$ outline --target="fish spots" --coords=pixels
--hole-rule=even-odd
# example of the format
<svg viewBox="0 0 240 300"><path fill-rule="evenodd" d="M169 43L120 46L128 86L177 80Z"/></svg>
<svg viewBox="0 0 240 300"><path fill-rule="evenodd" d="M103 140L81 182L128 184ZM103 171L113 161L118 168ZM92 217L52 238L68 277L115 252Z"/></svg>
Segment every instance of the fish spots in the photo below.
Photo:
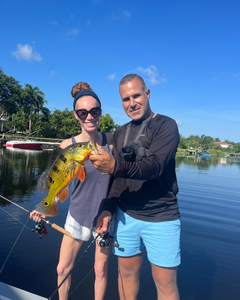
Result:
<svg viewBox="0 0 240 300"><path fill-rule="evenodd" d="M46 197L42 201L40 207L44 211L45 216L53 216L57 215L57 204L55 198L59 198L62 203L68 196L68 190L73 180L78 178L79 180L83 181L87 174L82 170L80 173L80 169L85 165L88 158L88 154L93 152L96 148L94 141L92 142L87 142L79 144L78 143L67 147L65 149L61 149L61 153L59 152L57 157L49 168L46 172L46 185L48 188L48 193Z"/></svg>
<svg viewBox="0 0 240 300"><path fill-rule="evenodd" d="M49 179L49 183L53 184L55 182L52 178L51 176Z"/></svg>
<svg viewBox="0 0 240 300"><path fill-rule="evenodd" d="M56 165L54 165L52 169L54 172L59 173L59 171L60 171Z"/></svg>
<svg viewBox="0 0 240 300"><path fill-rule="evenodd" d="M63 161L65 164L67 160L66 158L63 154L60 154L59 157L59 159Z"/></svg>

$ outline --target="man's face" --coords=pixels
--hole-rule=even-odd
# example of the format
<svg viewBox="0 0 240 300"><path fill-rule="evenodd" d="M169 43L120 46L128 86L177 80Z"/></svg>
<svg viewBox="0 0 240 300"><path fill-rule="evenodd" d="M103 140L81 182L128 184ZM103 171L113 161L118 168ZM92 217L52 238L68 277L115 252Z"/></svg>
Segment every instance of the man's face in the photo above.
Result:
<svg viewBox="0 0 240 300"><path fill-rule="evenodd" d="M150 110L149 102L150 96L150 91L151 90L147 89L143 91L141 82L140 82L138 78L134 78L133 80L124 84L119 87L119 91L121 96L123 107L125 111L125 112L131 119L135 120L139 120L143 118L147 115L149 114Z"/></svg>

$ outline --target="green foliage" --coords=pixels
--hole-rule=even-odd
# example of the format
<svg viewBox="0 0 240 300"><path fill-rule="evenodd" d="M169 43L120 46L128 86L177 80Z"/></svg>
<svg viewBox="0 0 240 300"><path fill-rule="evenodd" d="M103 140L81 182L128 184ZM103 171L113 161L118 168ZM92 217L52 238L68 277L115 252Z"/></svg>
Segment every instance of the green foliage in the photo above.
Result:
<svg viewBox="0 0 240 300"><path fill-rule="evenodd" d="M75 118L72 111L66 109L62 111L55 109L52 113L44 106L47 102L44 93L37 87L33 87L26 83L24 89L22 87L15 79L4 74L3 70L0 66L0 118L5 115L9 121L4 125L7 130L15 128L19 131L25 131L28 127L34 131L39 130L40 135L47 138L65 139L79 134L81 130L79 123ZM214 151L223 153L228 152L240 153L240 143L235 143L225 139L226 143L232 144L235 148L221 148L218 144L214 144L214 142L220 142L220 138L213 138L204 134L200 136L196 135L190 135L187 139L180 134L180 141L178 146L180 151L191 148L204 150L209 152ZM113 120L109 114L104 115L100 117L99 132L114 132L119 126L118 124L114 124Z"/></svg>
<svg viewBox="0 0 240 300"><path fill-rule="evenodd" d="M68 111L70 110L66 109L63 112L63 117L61 125L61 127L59 130L59 134L57 137L65 138L69 138L70 137L75 136L81 133L81 128L79 123L76 119L73 114L73 111Z"/></svg>
<svg viewBox="0 0 240 300"><path fill-rule="evenodd" d="M230 152L232 153L236 153L240 152L240 143L235 143L228 140L223 141L234 146L233 148L223 148L218 144L214 144L214 142L220 142L220 138L213 138L209 136L203 135L201 135L201 137L197 135L191 135L187 138L183 137L180 133L180 139L179 148L183 149L187 149L191 148L203 150L212 153L211 151L216 151L215 154Z"/></svg>
<svg viewBox="0 0 240 300"><path fill-rule="evenodd" d="M18 131L22 131L26 130L28 121L28 115L25 113L23 108L21 107L17 112L16 114L12 114L10 118L10 120L7 125L8 125L9 128L17 128Z"/></svg>
<svg viewBox="0 0 240 300"><path fill-rule="evenodd" d="M23 91L21 86L18 81L17 81L12 77L7 76L7 75L2 72L0 72L0 119L3 115L7 116L16 113L19 107L22 103L22 93Z"/></svg>
<svg viewBox="0 0 240 300"><path fill-rule="evenodd" d="M78 135L81 131L80 125L79 123L75 118L73 114L73 111L69 111L66 107L66 109L62 111L55 109L53 113L49 116L49 122L42 122L46 116L42 115L41 117L40 124L40 134L44 136L44 137L59 138L63 139L68 138L72 136Z"/></svg>
<svg viewBox="0 0 240 300"><path fill-rule="evenodd" d="M180 140L178 147L182 149L187 149L188 145L187 143L187 139L181 136L183 135L179 134Z"/></svg>
<svg viewBox="0 0 240 300"><path fill-rule="evenodd" d="M100 123L98 129L101 132L113 132L114 126L114 122L112 118L111 118L109 114L104 115L106 116L101 116Z"/></svg>
<svg viewBox="0 0 240 300"><path fill-rule="evenodd" d="M45 96L43 92L38 89L40 88L36 87L33 87L29 84L25 84L25 89L24 87L25 95L25 106L28 110L29 108L29 131L31 131L32 127L32 113L36 113L38 114L37 121L37 127L38 129L39 113L41 109L42 109L43 105L47 103L46 99L45 101Z"/></svg>

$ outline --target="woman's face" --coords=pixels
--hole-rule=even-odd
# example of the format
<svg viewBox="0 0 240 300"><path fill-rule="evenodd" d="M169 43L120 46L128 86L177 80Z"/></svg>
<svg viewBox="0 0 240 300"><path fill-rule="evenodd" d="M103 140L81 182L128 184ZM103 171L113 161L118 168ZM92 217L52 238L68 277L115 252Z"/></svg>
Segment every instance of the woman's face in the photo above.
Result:
<svg viewBox="0 0 240 300"><path fill-rule="evenodd" d="M85 131L89 132L96 131L98 127L100 120L100 116L96 117L93 117L89 112L88 114L86 118L87 119L80 119L76 112L78 110L83 109L87 111L89 111L93 108L98 107L100 107L100 105L98 101L94 98L91 96L83 96L77 100L75 107L74 115L77 120L79 120L81 127L85 129Z"/></svg>

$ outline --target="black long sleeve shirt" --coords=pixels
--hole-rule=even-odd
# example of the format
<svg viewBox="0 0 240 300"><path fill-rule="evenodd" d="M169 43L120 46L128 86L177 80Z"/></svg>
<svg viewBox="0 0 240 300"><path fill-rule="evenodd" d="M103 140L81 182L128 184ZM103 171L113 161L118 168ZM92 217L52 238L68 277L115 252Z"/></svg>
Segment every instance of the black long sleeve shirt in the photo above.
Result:
<svg viewBox="0 0 240 300"><path fill-rule="evenodd" d="M175 169L175 156L179 140L179 135L176 122L172 119L166 116L158 114L148 122L140 137L143 147L149 150L149 156L143 157L141 161L128 162L123 159L121 155L121 148L123 144L128 123L117 129L114 135L113 145L114 157L116 161L114 172L112 175L114 179L105 204L104 209L113 213L117 205L126 213L132 217L144 221L155 222L176 220L180 218L177 200L178 187ZM132 121L128 140L134 140L140 128L142 121Z"/></svg>

